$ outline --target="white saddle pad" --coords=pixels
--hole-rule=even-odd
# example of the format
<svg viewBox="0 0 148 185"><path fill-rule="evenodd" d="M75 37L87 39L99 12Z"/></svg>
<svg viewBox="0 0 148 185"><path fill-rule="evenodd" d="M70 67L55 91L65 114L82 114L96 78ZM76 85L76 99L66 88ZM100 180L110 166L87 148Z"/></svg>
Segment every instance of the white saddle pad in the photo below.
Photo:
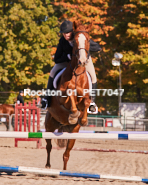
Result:
<svg viewBox="0 0 148 185"><path fill-rule="evenodd" d="M55 77L53 83L54 88L57 89L57 84L58 80L61 76L63 72L64 72L66 68L63 68Z"/></svg>
<svg viewBox="0 0 148 185"><path fill-rule="evenodd" d="M55 77L53 83L54 88L57 89L57 83L62 74L65 70L67 68L63 68ZM92 85L91 78L88 72L86 70L86 73L88 78L89 84L89 89L92 89Z"/></svg>

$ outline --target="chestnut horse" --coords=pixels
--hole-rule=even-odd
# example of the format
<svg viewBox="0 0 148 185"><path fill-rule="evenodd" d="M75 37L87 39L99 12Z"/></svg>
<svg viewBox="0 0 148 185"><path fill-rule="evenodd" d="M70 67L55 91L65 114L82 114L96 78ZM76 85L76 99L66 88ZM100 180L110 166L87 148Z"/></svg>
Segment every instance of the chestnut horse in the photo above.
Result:
<svg viewBox="0 0 148 185"><path fill-rule="evenodd" d="M51 105L48 109L45 120L45 124L46 132L54 132L56 128L61 131L65 131L73 133L79 132L80 127L87 125L87 109L89 106L91 101L88 93L83 96L83 89L89 89L89 85L88 78L86 72L85 65L88 61L89 55L89 42L90 38L88 33L92 25L86 26L82 25L75 22L73 23L74 37L74 41L73 52L71 61L63 73L58 84L57 89L62 92L62 96L52 97ZM75 139L68 140L66 149L63 155L63 160L64 164L63 169L66 170L70 154L70 150L74 147ZM52 148L51 139L46 140L47 146L46 144L47 154L47 160L46 167L50 167L50 153ZM71 89L73 93L69 96L67 96L67 89Z"/></svg>
<svg viewBox="0 0 148 185"><path fill-rule="evenodd" d="M13 106L7 104L4 104L0 105L0 114L10 114L8 115L11 116L11 114L14 114L15 110ZM0 119L2 117L6 117L6 128L8 132L9 126L9 117L6 115L4 116L0 115ZM12 123L13 128L14 130L14 126Z"/></svg>

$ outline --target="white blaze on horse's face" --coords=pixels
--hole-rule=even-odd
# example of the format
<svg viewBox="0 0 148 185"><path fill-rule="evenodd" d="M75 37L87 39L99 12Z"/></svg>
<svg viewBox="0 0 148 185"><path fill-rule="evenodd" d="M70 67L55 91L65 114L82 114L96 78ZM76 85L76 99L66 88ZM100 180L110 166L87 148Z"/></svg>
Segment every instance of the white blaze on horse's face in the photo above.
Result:
<svg viewBox="0 0 148 185"><path fill-rule="evenodd" d="M80 33L82 34L79 34L78 39L79 44L78 49L80 49L79 52L79 59L78 59L81 64L81 65L85 65L85 64L87 60L87 58L85 50L85 42L86 38L84 34Z"/></svg>

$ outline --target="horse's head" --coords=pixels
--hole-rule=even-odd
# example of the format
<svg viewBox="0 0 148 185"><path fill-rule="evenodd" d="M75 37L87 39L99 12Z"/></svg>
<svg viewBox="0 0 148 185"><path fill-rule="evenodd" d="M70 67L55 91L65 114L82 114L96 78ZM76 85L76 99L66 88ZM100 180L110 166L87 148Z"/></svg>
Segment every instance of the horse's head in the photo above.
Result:
<svg viewBox="0 0 148 185"><path fill-rule="evenodd" d="M90 30L92 25L87 26L87 27L81 24L77 24L74 20L73 24L74 36L74 42L73 55L76 56L77 60L78 60L78 64L82 66L86 66L85 65L88 61L90 53L89 55L89 52L90 43L89 40L90 40L89 33Z"/></svg>

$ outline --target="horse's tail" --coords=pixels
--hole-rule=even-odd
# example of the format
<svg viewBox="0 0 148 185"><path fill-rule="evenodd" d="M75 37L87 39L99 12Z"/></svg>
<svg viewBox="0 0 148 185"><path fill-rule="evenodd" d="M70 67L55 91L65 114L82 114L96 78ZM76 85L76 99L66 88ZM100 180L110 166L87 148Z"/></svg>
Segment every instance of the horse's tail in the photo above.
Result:
<svg viewBox="0 0 148 185"><path fill-rule="evenodd" d="M58 132L67 132L71 133L73 129L75 126L76 125L68 125L66 126L61 126L58 130ZM68 140L69 139L55 139L55 141L59 148L60 147L61 148L66 147Z"/></svg>

